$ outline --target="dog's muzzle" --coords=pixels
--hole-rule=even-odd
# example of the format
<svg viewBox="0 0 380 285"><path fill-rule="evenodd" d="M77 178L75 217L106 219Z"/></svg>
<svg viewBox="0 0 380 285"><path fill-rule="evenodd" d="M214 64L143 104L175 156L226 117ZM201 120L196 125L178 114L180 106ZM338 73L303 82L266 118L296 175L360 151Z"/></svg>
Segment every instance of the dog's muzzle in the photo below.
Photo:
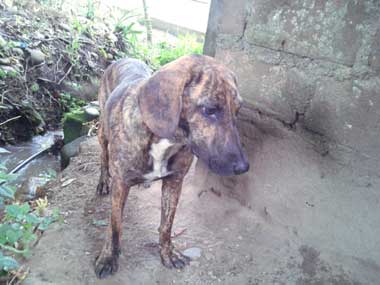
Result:
<svg viewBox="0 0 380 285"><path fill-rule="evenodd" d="M217 174L223 176L235 175L239 175L244 173L248 171L250 166L246 158L244 157L241 158L237 160L224 160L219 157L213 157L209 159L208 163L207 163L210 169L211 170Z"/></svg>

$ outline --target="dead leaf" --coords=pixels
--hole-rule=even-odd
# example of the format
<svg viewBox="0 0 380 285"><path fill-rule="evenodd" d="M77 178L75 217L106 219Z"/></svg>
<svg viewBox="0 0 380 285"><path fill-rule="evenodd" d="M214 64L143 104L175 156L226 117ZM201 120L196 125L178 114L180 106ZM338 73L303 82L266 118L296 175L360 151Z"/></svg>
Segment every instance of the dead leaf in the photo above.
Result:
<svg viewBox="0 0 380 285"><path fill-rule="evenodd" d="M61 187L65 187L72 183L72 182L76 180L76 178L70 178L72 179L68 179L64 181L61 185Z"/></svg>

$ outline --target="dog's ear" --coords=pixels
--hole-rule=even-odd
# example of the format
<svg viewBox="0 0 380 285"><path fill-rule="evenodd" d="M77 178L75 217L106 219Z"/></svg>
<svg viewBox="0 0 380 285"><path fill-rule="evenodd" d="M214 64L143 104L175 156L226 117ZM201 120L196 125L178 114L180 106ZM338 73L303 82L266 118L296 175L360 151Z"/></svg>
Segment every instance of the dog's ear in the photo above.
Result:
<svg viewBox="0 0 380 285"><path fill-rule="evenodd" d="M186 85L190 78L190 72L169 66L157 72L140 87L138 97L138 102L142 115L143 121L154 134L160 137L168 138L173 136L178 125L182 108L182 97Z"/></svg>

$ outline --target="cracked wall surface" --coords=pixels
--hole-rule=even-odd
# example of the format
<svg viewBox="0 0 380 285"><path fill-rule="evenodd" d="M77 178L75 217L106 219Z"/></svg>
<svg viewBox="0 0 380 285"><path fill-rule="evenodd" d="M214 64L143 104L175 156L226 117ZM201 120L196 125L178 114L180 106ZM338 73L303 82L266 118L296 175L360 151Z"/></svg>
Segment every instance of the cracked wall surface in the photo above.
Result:
<svg viewBox="0 0 380 285"><path fill-rule="evenodd" d="M205 53L221 60L234 70L239 79L240 91L246 102L255 110L281 121L284 125L308 131L323 137L332 145L329 151L342 151L349 155L360 154L362 158L380 149L380 1L375 0L353 1L338 1L302 0L291 1L243 0L232 1L222 0L214 0L211 5L209 25L206 36ZM368 171L380 168L379 159L368 157L362 166Z"/></svg>

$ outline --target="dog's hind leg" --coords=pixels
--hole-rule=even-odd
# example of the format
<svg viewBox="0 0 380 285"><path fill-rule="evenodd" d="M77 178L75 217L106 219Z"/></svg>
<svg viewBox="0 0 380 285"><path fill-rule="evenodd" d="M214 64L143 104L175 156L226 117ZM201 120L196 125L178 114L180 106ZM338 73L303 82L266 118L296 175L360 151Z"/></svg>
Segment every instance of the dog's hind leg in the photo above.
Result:
<svg viewBox="0 0 380 285"><path fill-rule="evenodd" d="M109 163L108 150L108 142L104 134L104 130L101 123L99 128L98 131L98 139L101 146L101 172L96 192L99 195L107 195L109 192L109 182L110 178L109 171L109 166L108 161Z"/></svg>
<svg viewBox="0 0 380 285"><path fill-rule="evenodd" d="M169 268L182 268L190 262L189 258L176 251L171 241L171 232L178 202L181 192L182 185L184 177L189 169L193 160L193 156L190 150L186 148L175 155L171 161L171 165L168 166L176 173L163 179L161 203L161 222L159 230L160 255L163 265Z"/></svg>
<svg viewBox="0 0 380 285"><path fill-rule="evenodd" d="M95 262L95 272L98 278L104 278L114 273L118 270L118 259L120 252L120 242L122 226L122 220L123 212L125 204L129 191L129 186L126 185L125 182L120 179L112 179L111 185L112 195L112 210L110 224L108 227L106 240L104 245L100 254L97 258Z"/></svg>

